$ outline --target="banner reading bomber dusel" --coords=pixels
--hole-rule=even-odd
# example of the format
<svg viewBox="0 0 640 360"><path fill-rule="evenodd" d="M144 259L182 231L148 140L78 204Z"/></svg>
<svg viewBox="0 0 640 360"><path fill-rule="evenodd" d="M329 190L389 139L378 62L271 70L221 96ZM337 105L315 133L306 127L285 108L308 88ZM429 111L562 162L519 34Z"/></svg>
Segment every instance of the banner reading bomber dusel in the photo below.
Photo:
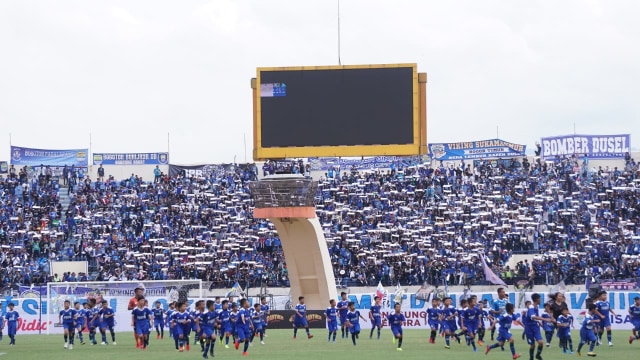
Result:
<svg viewBox="0 0 640 360"><path fill-rule="evenodd" d="M590 159L622 159L630 150L630 134L621 134L619 135L571 135L547 137L541 138L541 157L546 160L551 160L558 156L570 156L575 154L580 157L586 157Z"/></svg>

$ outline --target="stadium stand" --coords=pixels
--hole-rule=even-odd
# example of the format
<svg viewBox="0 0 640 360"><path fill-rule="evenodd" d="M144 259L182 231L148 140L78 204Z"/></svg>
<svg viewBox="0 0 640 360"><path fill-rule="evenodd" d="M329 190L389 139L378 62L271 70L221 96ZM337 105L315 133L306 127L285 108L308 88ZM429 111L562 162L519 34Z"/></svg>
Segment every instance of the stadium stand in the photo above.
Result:
<svg viewBox="0 0 640 360"><path fill-rule="evenodd" d="M514 161L443 164L399 164L391 170L331 170L318 177L317 211L326 236L337 282L342 286L372 286L381 281L385 284L484 284L483 266L477 254L484 253L494 271L509 283L528 279L531 284L584 283L585 275L601 279L634 279L640 278L640 174L637 163L629 157L624 168L589 168L585 161L572 156L552 162ZM133 175L120 181L111 177L102 182L94 182L79 169L39 169L29 175L26 168L0 179L0 284L3 288L53 281L172 279L198 278L210 282L212 288L231 287L236 280L249 287L288 285L287 268L276 232L269 222L252 218L252 204L248 183L256 178L259 170L266 174L289 172L312 174L308 165L298 161L287 164L268 162L261 168L239 167L203 178L171 177L163 174L156 183ZM49 274L49 260L87 260L91 266L89 274Z"/></svg>

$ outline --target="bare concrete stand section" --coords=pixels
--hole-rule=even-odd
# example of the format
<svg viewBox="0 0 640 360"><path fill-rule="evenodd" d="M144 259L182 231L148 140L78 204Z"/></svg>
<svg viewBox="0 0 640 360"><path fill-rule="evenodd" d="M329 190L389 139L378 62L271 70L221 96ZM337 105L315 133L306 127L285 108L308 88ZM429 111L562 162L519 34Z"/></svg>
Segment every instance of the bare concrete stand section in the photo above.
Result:
<svg viewBox="0 0 640 360"><path fill-rule="evenodd" d="M305 296L305 300L308 309L320 310L327 308L329 299L336 297L336 288L332 265L328 254L326 241L319 221L316 216L313 204L318 183L300 176L290 175L276 175L251 184L252 195L255 201L254 218L268 218L275 226L282 244L290 280L292 300L295 304L299 295Z"/></svg>

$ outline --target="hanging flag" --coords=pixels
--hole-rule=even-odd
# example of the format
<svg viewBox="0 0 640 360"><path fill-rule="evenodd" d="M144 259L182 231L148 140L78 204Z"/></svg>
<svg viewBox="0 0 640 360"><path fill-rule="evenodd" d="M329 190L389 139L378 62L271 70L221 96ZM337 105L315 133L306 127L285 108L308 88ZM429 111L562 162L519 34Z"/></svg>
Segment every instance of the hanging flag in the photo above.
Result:
<svg viewBox="0 0 640 360"><path fill-rule="evenodd" d="M394 298L394 302L402 304L403 297L404 293L404 289L401 288L400 283L397 283L395 290Z"/></svg>
<svg viewBox="0 0 640 360"><path fill-rule="evenodd" d="M495 274L491 268L488 265L485 259L484 254L481 253L479 254L481 259L486 280L493 284L498 285L507 286L507 285L499 276Z"/></svg>
<svg viewBox="0 0 640 360"><path fill-rule="evenodd" d="M239 296L243 291L238 282L236 281L235 283L229 292L227 292L226 297L233 296Z"/></svg>
<svg viewBox="0 0 640 360"><path fill-rule="evenodd" d="M566 292L566 285L564 279L562 280L552 287L549 293L551 294L562 293Z"/></svg>
<svg viewBox="0 0 640 360"><path fill-rule="evenodd" d="M384 300L385 292L385 290L380 280L379 283L376 289L376 296L380 298L381 301Z"/></svg>

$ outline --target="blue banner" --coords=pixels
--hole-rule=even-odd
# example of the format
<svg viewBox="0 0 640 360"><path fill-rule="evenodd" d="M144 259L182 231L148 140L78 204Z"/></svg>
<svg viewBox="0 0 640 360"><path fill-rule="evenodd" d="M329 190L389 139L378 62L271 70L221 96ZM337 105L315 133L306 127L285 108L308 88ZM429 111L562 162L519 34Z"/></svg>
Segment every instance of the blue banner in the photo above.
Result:
<svg viewBox="0 0 640 360"><path fill-rule="evenodd" d="M58 166L62 166L66 165L70 166L74 165L77 167L88 167L88 149L72 149L62 150L40 149L28 148L15 146L11 146L11 164L18 165L34 166L36 167L41 165Z"/></svg>
<svg viewBox="0 0 640 360"><path fill-rule="evenodd" d="M308 161L312 171L323 171L328 170L331 168L337 169L338 167L343 171L348 171L353 168L357 170L386 169L390 168L394 163L396 167L410 166L423 163L425 161L419 156L410 157L388 156L379 156L370 158L358 159L326 158L309 158Z"/></svg>
<svg viewBox="0 0 640 360"><path fill-rule="evenodd" d="M0 174L4 174L9 172L8 171L9 167L8 162L4 161L0 161Z"/></svg>
<svg viewBox="0 0 640 360"><path fill-rule="evenodd" d="M161 152L157 153L93 153L93 165L167 165L169 162L169 154L166 152Z"/></svg>
<svg viewBox="0 0 640 360"><path fill-rule="evenodd" d="M481 159L490 159L520 157L525 156L526 145L516 144L499 139L491 139L478 141L449 143L439 143L429 144L429 152L433 160L447 161L458 160Z"/></svg>
<svg viewBox="0 0 640 360"><path fill-rule="evenodd" d="M621 135L572 135L549 137L541 138L541 157L546 160L554 160L557 156L562 157L575 155L579 157L586 157L590 159L622 159L630 150L630 134L625 134Z"/></svg>

